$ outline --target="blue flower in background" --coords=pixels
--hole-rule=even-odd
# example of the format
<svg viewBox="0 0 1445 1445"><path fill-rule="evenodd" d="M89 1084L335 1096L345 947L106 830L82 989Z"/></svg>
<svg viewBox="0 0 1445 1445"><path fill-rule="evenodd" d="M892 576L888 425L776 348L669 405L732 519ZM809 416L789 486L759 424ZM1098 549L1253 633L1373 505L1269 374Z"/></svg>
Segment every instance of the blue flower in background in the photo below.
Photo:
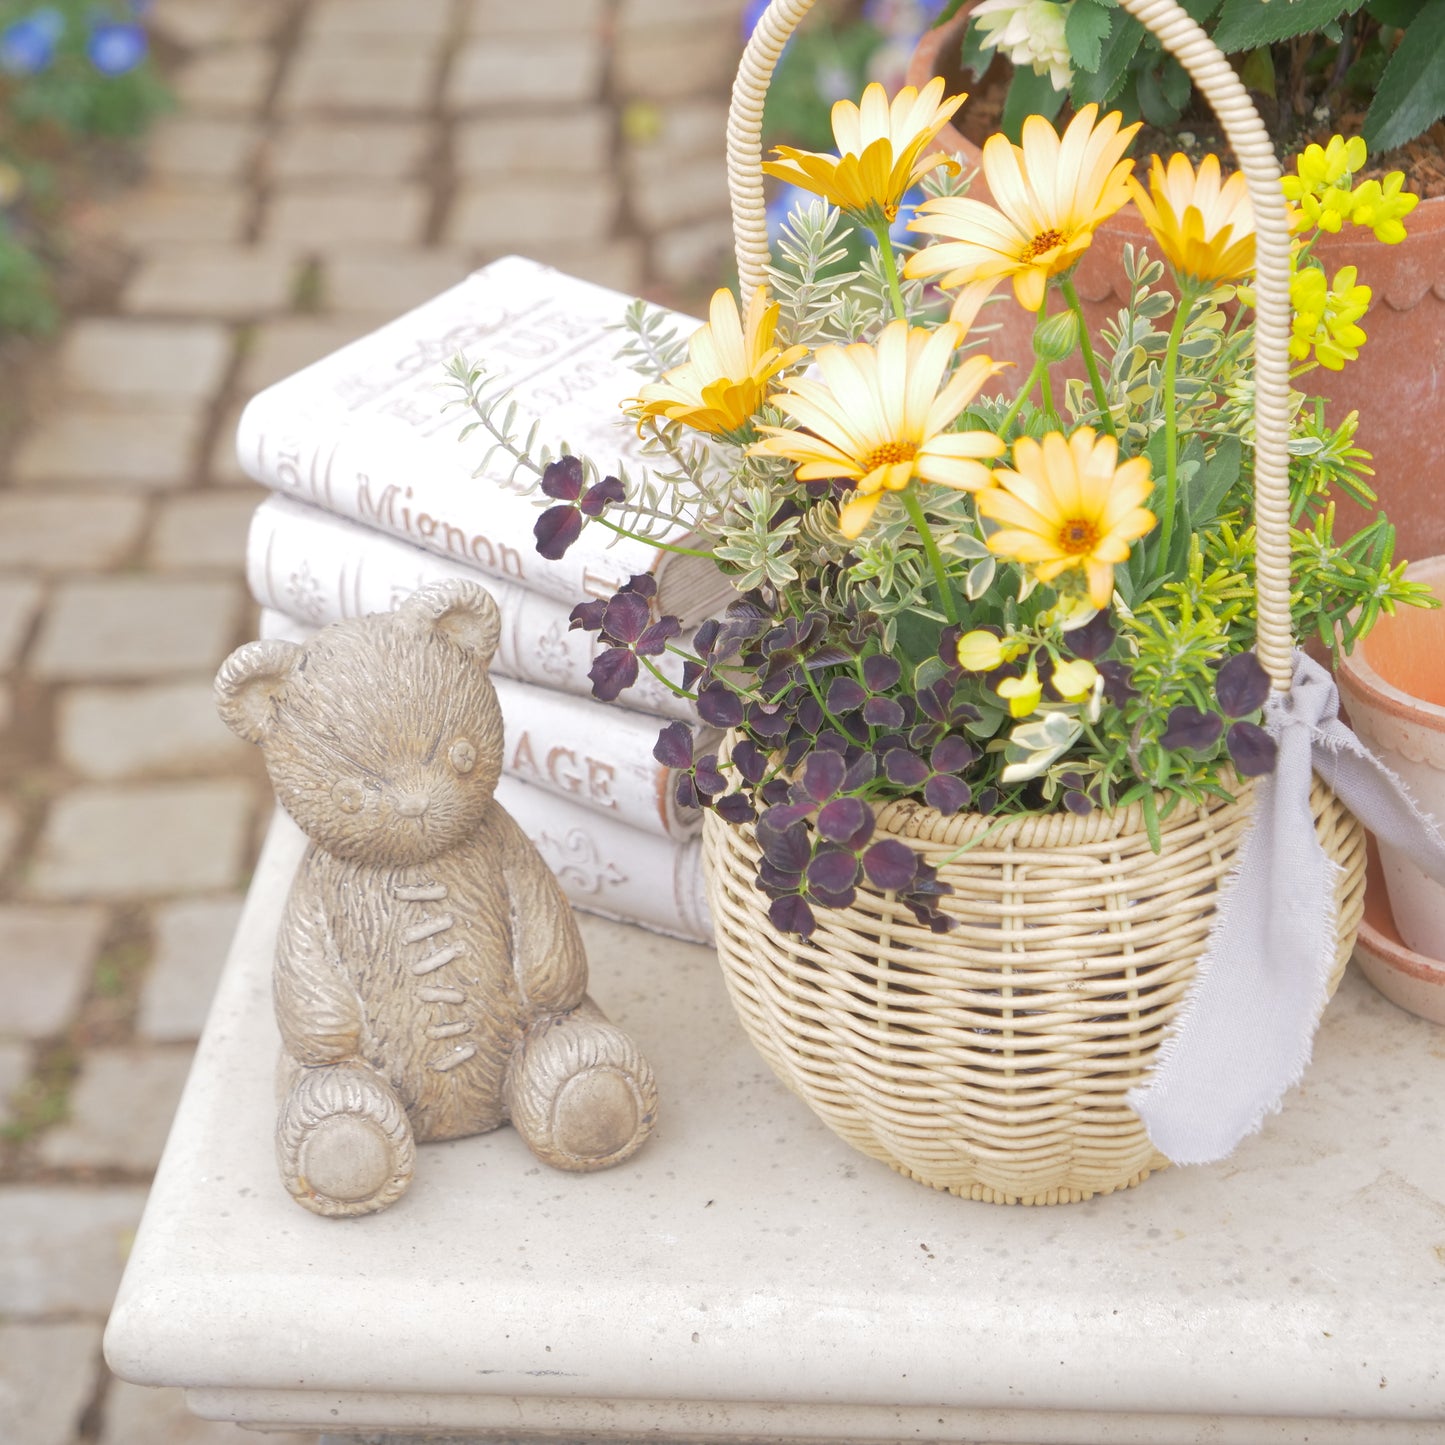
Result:
<svg viewBox="0 0 1445 1445"><path fill-rule="evenodd" d="M147 52L147 39L141 27L132 23L101 21L94 24L87 46L87 53L94 67L103 74L117 76L132 70L142 62Z"/></svg>
<svg viewBox="0 0 1445 1445"><path fill-rule="evenodd" d="M742 36L745 42L750 36L771 0L750 0L744 10L741 23L742 29Z"/></svg>
<svg viewBox="0 0 1445 1445"><path fill-rule="evenodd" d="M53 7L45 7L12 24L0 33L0 70L17 75L35 74L47 68L53 59L56 45L64 29L64 17Z"/></svg>

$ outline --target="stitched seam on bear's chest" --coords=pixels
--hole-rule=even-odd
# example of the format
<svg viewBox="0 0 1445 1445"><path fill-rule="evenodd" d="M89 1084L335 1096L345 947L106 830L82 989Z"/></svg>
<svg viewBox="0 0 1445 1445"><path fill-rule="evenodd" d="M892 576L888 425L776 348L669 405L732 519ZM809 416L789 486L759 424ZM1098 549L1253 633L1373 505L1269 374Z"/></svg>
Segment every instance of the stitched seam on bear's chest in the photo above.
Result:
<svg viewBox="0 0 1445 1445"><path fill-rule="evenodd" d="M415 977L429 979L466 954L462 944L445 942L443 936L457 925L454 914L448 913L425 914L418 922L402 931L400 941L404 949L409 951L425 944L426 950L421 957L407 960L409 972ZM448 890L443 883L392 886L392 894L398 901L439 904L447 900ZM464 990L447 985L445 977L416 991L419 1001L435 1005L462 1005L468 1000ZM460 1042L428 1061L428 1068L439 1073L450 1072L476 1055L478 1049L473 1042ZM461 1037L471 1031L473 1025L465 1019L439 1017L426 1030L426 1038L438 1042Z"/></svg>

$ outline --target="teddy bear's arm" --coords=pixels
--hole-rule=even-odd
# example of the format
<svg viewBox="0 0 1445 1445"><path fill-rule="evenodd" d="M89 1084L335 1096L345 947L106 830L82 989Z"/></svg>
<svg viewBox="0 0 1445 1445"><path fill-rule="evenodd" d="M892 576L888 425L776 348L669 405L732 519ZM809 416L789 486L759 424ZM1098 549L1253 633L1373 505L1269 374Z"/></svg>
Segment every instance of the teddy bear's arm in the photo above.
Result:
<svg viewBox="0 0 1445 1445"><path fill-rule="evenodd" d="M497 807L496 839L507 893L513 942L513 969L523 996L536 1011L559 1012L574 1008L584 996L588 979L585 953L572 912L556 880L535 847L510 816Z"/></svg>
<svg viewBox="0 0 1445 1445"><path fill-rule="evenodd" d="M334 935L320 898L299 879L284 914L278 939L274 983L276 1012L286 1051L299 1064L310 1066L340 1062L357 1057L361 1027L361 1012L355 990L343 972Z"/></svg>

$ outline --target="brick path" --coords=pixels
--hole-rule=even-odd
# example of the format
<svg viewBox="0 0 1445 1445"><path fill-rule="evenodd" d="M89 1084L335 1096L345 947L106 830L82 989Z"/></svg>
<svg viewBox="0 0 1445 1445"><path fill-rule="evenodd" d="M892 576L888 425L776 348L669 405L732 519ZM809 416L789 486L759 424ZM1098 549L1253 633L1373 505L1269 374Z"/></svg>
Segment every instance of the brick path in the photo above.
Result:
<svg viewBox="0 0 1445 1445"><path fill-rule="evenodd" d="M146 1391L109 1378L100 1360L101 1331L238 910L270 800L256 758L214 718L209 679L226 652L255 633L240 570L247 518L261 493L238 472L229 449L239 407L250 393L451 283L479 262L515 249L604 283L694 305L723 274L727 237L721 131L743 0L157 0L155 30L184 56L175 73L181 105L152 135L143 182L83 218L87 242L120 259L114 305L72 320L31 388L36 411L10 440L0 496L0 1119L0 1434L12 1445L181 1445L258 1439L190 1418L177 1392Z"/></svg>

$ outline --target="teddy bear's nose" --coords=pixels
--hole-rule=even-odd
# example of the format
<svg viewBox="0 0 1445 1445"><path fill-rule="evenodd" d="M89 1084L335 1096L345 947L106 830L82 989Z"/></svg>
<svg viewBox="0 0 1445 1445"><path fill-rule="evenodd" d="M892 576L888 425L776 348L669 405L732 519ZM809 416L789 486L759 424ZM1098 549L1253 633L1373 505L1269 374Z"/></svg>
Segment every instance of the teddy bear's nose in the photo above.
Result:
<svg viewBox="0 0 1445 1445"><path fill-rule="evenodd" d="M429 804L429 795L423 792L404 793L393 796L393 807L396 813L404 817L419 817L425 812Z"/></svg>

